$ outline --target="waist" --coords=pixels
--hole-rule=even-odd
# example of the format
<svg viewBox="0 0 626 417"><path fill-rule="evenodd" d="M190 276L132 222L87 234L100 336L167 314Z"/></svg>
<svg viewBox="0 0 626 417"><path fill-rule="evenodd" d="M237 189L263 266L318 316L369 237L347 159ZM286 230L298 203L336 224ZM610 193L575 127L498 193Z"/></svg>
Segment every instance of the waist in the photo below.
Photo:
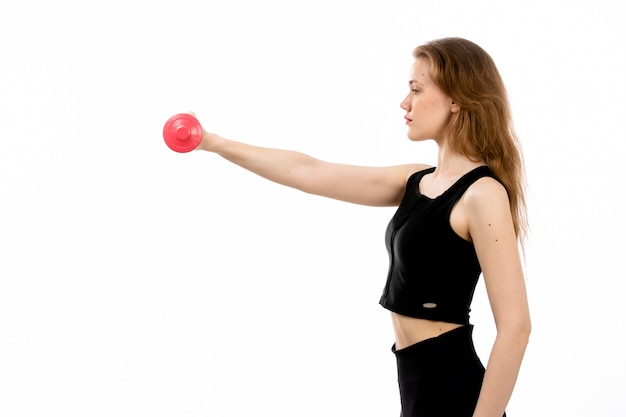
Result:
<svg viewBox="0 0 626 417"><path fill-rule="evenodd" d="M435 321L410 317L391 312L393 326L395 337L395 349L400 350L412 345L440 336L443 334L463 326L462 324L439 321Z"/></svg>
<svg viewBox="0 0 626 417"><path fill-rule="evenodd" d="M394 345L391 351L395 354L398 367L398 380L401 385L409 382L427 378L429 384L432 377L436 379L450 372L456 373L463 368L462 374L468 372L472 373L477 372L482 376L484 368L475 350L472 337L473 325L462 325L460 327L437 336L417 343L397 351Z"/></svg>

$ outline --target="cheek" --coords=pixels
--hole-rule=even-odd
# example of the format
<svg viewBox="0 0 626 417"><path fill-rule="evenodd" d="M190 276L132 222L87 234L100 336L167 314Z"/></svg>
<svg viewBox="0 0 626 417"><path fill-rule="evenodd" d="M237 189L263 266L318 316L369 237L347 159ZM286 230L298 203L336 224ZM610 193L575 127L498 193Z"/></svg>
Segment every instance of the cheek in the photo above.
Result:
<svg viewBox="0 0 626 417"><path fill-rule="evenodd" d="M448 113L444 107L440 103L433 101L434 102L422 103L420 109L425 117L436 122L440 122L446 119Z"/></svg>
<svg viewBox="0 0 626 417"><path fill-rule="evenodd" d="M413 107L418 111L415 112L415 116L421 120L425 122L432 120L436 112L433 111L433 108L432 103L426 103L422 102L417 105L417 107Z"/></svg>
<svg viewBox="0 0 626 417"><path fill-rule="evenodd" d="M412 108L417 110L418 114L426 115L433 112L433 109L436 109L437 103L431 100L425 100L425 98L416 96L412 102Z"/></svg>

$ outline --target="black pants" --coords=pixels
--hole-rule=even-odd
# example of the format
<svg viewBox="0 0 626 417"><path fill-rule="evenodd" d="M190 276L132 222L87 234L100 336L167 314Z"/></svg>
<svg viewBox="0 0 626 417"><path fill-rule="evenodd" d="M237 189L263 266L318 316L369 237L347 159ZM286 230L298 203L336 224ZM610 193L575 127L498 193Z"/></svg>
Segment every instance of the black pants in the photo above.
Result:
<svg viewBox="0 0 626 417"><path fill-rule="evenodd" d="M392 350L397 358L398 379L402 409L401 417L472 417L482 385L485 369L476 353L472 338L473 325L467 325L445 333L437 337L426 340L397 351L393 345Z"/></svg>

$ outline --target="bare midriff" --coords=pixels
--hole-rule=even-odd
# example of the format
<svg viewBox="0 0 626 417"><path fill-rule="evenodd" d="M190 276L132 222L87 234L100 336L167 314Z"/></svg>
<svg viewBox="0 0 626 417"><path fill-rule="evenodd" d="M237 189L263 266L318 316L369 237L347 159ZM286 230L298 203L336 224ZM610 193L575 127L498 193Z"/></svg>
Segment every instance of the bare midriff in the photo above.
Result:
<svg viewBox="0 0 626 417"><path fill-rule="evenodd" d="M391 314L396 341L396 350L402 349L430 338L436 337L444 333L463 326L462 324L452 323L440 321L434 321L410 317L391 312Z"/></svg>

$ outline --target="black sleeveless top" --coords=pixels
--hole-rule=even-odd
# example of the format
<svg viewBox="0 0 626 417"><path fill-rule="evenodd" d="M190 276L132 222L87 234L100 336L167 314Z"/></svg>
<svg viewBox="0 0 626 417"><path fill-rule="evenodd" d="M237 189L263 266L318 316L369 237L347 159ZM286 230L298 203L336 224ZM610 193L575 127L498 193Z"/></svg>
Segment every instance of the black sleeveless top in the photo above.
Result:
<svg viewBox="0 0 626 417"><path fill-rule="evenodd" d="M451 210L467 189L477 180L486 176L495 178L487 166L482 166L472 170L463 176L441 195L433 199L421 194L419 190L419 183L423 176L433 172L436 168L430 168L416 173L409 177L403 199L386 230L385 239L390 259L390 266L387 281L380 302L383 307L399 314L411 317L462 324L469 324L470 305L481 270L473 244L465 240L455 233L449 222Z"/></svg>

